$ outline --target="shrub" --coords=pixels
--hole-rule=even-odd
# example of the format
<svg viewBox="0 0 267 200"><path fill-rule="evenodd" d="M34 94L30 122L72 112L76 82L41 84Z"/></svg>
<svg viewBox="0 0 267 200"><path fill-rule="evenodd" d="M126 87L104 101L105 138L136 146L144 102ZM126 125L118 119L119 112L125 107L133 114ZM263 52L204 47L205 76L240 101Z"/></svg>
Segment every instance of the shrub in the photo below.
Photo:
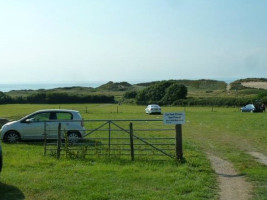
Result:
<svg viewBox="0 0 267 200"><path fill-rule="evenodd" d="M187 93L187 89L184 85L180 84L179 85L176 81L170 80L172 81L164 81L158 82L150 86L139 92L136 96L136 100L137 104L149 104L153 103L162 104L172 104L175 100L179 99L183 99L186 98Z"/></svg>
<svg viewBox="0 0 267 200"><path fill-rule="evenodd" d="M137 96L137 92L135 91L128 91L130 92L125 92L123 96L125 99L129 99L134 98Z"/></svg>

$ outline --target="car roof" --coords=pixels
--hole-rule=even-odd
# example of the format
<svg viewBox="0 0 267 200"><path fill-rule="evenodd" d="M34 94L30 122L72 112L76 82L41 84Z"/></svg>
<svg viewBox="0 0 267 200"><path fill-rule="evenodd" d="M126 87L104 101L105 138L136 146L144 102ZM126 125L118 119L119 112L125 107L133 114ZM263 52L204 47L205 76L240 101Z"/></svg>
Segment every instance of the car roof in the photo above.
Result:
<svg viewBox="0 0 267 200"><path fill-rule="evenodd" d="M34 115L38 113L47 112L69 112L74 113L78 113L80 112L76 110L64 109L41 109L43 110L38 110L25 116L19 120L23 120L29 117L30 116Z"/></svg>
<svg viewBox="0 0 267 200"><path fill-rule="evenodd" d="M34 112L29 114L30 115L28 115L24 117L30 116L34 114L45 112L67 112L76 113L80 112L76 110L62 109L41 109L43 110L38 110Z"/></svg>
<svg viewBox="0 0 267 200"><path fill-rule="evenodd" d="M64 109L43 109L41 110L36 111L33 113L46 112L80 112L76 110Z"/></svg>

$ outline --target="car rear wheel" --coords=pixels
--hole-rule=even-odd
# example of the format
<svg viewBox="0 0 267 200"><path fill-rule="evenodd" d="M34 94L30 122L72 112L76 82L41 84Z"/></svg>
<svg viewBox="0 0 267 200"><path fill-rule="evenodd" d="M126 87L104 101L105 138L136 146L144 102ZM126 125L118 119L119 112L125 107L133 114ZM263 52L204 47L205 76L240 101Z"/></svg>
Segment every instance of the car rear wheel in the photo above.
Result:
<svg viewBox="0 0 267 200"><path fill-rule="evenodd" d="M6 133L4 138L4 142L11 143L15 143L19 141L20 139L20 137L18 133L14 131L10 131Z"/></svg>

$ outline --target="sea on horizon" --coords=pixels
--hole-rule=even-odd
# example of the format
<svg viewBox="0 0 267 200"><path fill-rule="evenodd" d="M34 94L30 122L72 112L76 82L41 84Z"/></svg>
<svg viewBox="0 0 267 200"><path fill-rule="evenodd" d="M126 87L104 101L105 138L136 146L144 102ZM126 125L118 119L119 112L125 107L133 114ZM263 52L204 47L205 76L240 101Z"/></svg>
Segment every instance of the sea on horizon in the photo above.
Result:
<svg viewBox="0 0 267 200"><path fill-rule="evenodd" d="M51 89L63 87L72 87L76 86L85 87L89 87L96 88L108 82L103 82L97 81L95 82L91 81L93 82L75 83L24 83L20 83L14 84L16 83L6 84L1 84L0 82L0 91L3 92L8 92L14 90L30 90L47 89Z"/></svg>

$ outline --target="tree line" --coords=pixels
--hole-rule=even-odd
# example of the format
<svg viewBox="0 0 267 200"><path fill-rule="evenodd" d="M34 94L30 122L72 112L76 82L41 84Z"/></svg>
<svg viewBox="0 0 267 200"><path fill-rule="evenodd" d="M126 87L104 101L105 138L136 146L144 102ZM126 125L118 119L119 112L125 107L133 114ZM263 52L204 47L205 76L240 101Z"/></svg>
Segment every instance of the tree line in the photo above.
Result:
<svg viewBox="0 0 267 200"><path fill-rule="evenodd" d="M30 95L26 97L18 96L20 97L11 97L2 92L0 92L0 104L11 104L20 103L24 104L25 103L44 104L73 103L114 103L115 101L114 96L100 95L86 95L82 96L69 94L65 93L48 93L42 92Z"/></svg>
<svg viewBox="0 0 267 200"><path fill-rule="evenodd" d="M177 83L176 81L170 80L171 81L166 81L156 82L155 84L151 85L140 91L133 91L127 92L124 94L124 98L127 99L131 98L135 98L137 104L143 105L156 103L162 105L167 105L175 103L178 100L182 99L186 99L187 93L187 88L185 85Z"/></svg>

